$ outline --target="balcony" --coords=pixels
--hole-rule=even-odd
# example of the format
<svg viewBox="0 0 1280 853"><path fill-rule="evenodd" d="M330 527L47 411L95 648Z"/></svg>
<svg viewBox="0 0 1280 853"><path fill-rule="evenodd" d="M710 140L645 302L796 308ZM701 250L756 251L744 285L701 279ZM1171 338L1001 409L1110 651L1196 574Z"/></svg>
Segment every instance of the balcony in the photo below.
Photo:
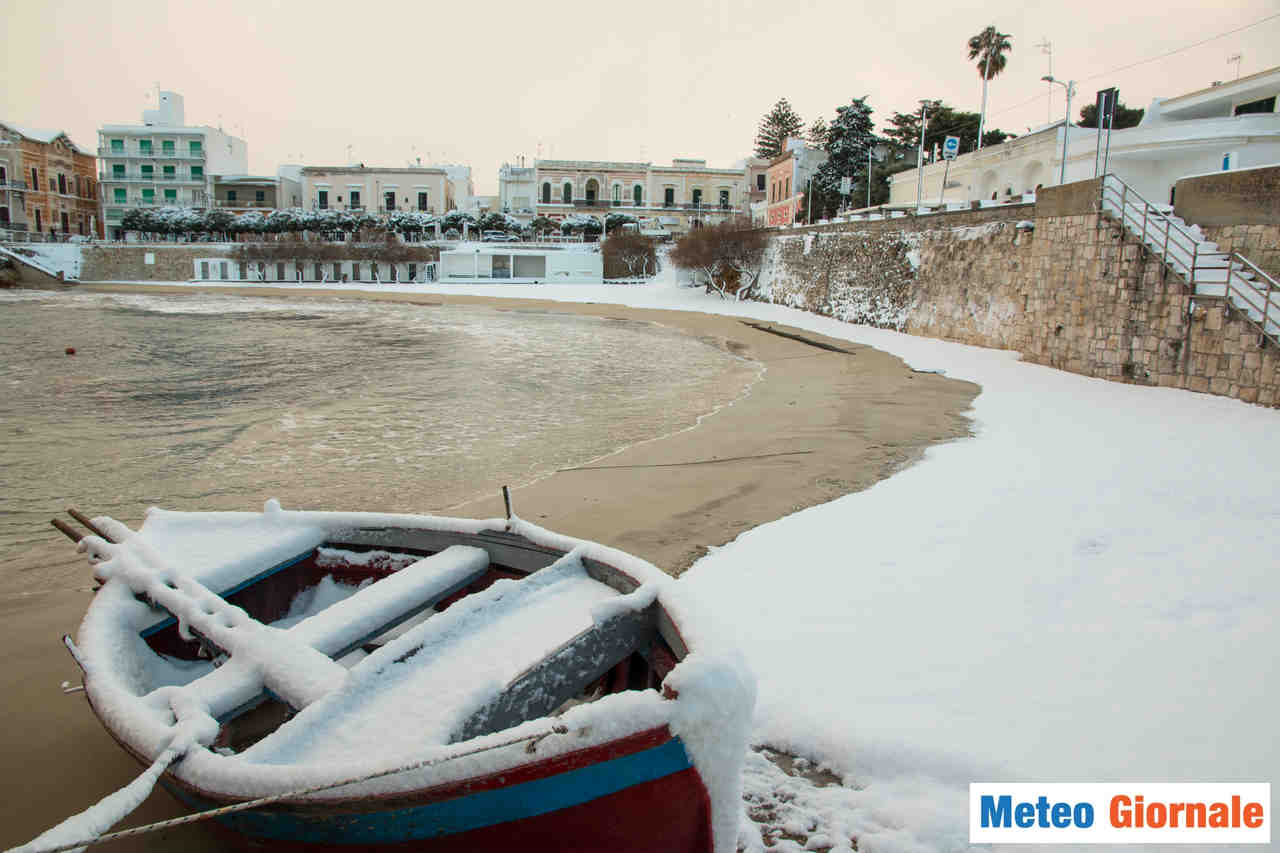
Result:
<svg viewBox="0 0 1280 853"><path fill-rule="evenodd" d="M123 150L106 147L98 147L98 157L113 158L175 159L181 159L206 160L206 153L202 150L194 152L188 150L176 150L171 151L157 150L146 151L136 147L127 147Z"/></svg>
<svg viewBox="0 0 1280 853"><path fill-rule="evenodd" d="M745 211L745 207L736 207L728 203L686 202L684 203L638 204L628 201L589 201L585 199L575 199L572 203L556 202L540 202L538 207L545 208L610 209L615 208L630 211L662 211L719 213L726 214Z"/></svg>
<svg viewBox="0 0 1280 853"><path fill-rule="evenodd" d="M98 179L99 183L128 183L132 182L151 183L163 182L178 183L194 183L202 185L206 182L204 176L193 176L135 173L121 175L113 173L99 173Z"/></svg>
<svg viewBox="0 0 1280 853"><path fill-rule="evenodd" d="M0 190L19 191L24 191L27 189L27 185L25 181L0 181Z"/></svg>
<svg viewBox="0 0 1280 853"><path fill-rule="evenodd" d="M239 209L275 209L275 205L271 202L265 201L261 201L214 199L214 206L217 207Z"/></svg>

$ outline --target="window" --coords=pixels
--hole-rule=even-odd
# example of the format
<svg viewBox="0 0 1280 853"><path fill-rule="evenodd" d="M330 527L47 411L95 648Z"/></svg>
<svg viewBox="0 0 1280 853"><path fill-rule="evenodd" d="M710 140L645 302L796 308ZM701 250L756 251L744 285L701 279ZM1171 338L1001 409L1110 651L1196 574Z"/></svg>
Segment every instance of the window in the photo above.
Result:
<svg viewBox="0 0 1280 853"><path fill-rule="evenodd" d="M664 189L664 207L670 207L674 206L674 188L669 187Z"/></svg>
<svg viewBox="0 0 1280 853"><path fill-rule="evenodd" d="M730 191L726 189L719 190L719 205L721 209L728 209L730 205Z"/></svg>
<svg viewBox="0 0 1280 853"><path fill-rule="evenodd" d="M171 165L166 165L162 167L163 169L163 180L171 181L176 179L176 167Z"/></svg>
<svg viewBox="0 0 1280 853"><path fill-rule="evenodd" d="M67 194L67 184L65 175L59 172L58 177L58 192L63 195Z"/></svg>
<svg viewBox="0 0 1280 853"><path fill-rule="evenodd" d="M198 180L203 181L204 177L203 170L203 166L191 166L191 178L194 180Z"/></svg>
<svg viewBox="0 0 1280 853"><path fill-rule="evenodd" d="M757 185L756 187L757 191L764 191L766 184L766 175L762 173L762 174L757 175Z"/></svg>
<svg viewBox="0 0 1280 853"><path fill-rule="evenodd" d="M393 282L398 281L398 266L394 263L389 264L389 280Z"/></svg>
<svg viewBox="0 0 1280 853"><path fill-rule="evenodd" d="M113 154L121 154L125 152L124 139L110 139L110 149Z"/></svg>
<svg viewBox="0 0 1280 853"><path fill-rule="evenodd" d="M394 211L396 208L396 201L395 203L396 193L393 191L388 191L384 193L384 206L387 211Z"/></svg>
<svg viewBox="0 0 1280 853"><path fill-rule="evenodd" d="M70 233L69 220L69 216L67 212L61 212L61 231L65 234Z"/></svg>
<svg viewBox="0 0 1280 853"><path fill-rule="evenodd" d="M39 190L39 182L37 169L33 167L31 170L31 188L34 192ZM123 175L123 164L119 167L120 169Z"/></svg>
<svg viewBox="0 0 1280 853"><path fill-rule="evenodd" d="M0 206L0 225L6 226L10 224L10 214L8 206Z"/></svg>
<svg viewBox="0 0 1280 853"><path fill-rule="evenodd" d="M598 193L598 183L593 179L589 179L585 188L586 199L589 204L593 204L596 202Z"/></svg>
<svg viewBox="0 0 1280 853"><path fill-rule="evenodd" d="M125 188L114 188L113 193L113 203L118 204L127 204L127 192Z"/></svg>
<svg viewBox="0 0 1280 853"><path fill-rule="evenodd" d="M352 262L352 281L361 281L361 273L360 264L357 262Z"/></svg>
<svg viewBox="0 0 1280 853"><path fill-rule="evenodd" d="M35 223L36 227L35 229L36 233L40 233L42 230L41 215L41 211L38 207L35 210Z"/></svg>
<svg viewBox="0 0 1280 853"><path fill-rule="evenodd" d="M238 200L238 195L236 190L228 190L226 194L228 202L234 202Z"/></svg>
<svg viewBox="0 0 1280 853"><path fill-rule="evenodd" d="M638 184L633 187L633 201L636 206L640 206L642 204L643 194L643 188Z"/></svg>
<svg viewBox="0 0 1280 853"><path fill-rule="evenodd" d="M148 180L154 180L154 166L150 164L142 164L140 167L140 174L143 179Z"/></svg>
<svg viewBox="0 0 1280 853"><path fill-rule="evenodd" d="M265 191L261 190L257 190L255 193L255 201L261 203L265 201Z"/></svg>
<svg viewBox="0 0 1280 853"><path fill-rule="evenodd" d="M350 190L350 200L349 209L360 209L360 190Z"/></svg>
<svg viewBox="0 0 1280 853"><path fill-rule="evenodd" d="M551 201L551 186L549 182L543 182L541 193L541 202L548 205Z"/></svg>
<svg viewBox="0 0 1280 853"><path fill-rule="evenodd" d="M125 164L112 164L112 177L116 180L123 180L125 177ZM33 179L34 177L34 169L33 171Z"/></svg>
<svg viewBox="0 0 1280 853"><path fill-rule="evenodd" d="M166 188L164 191L164 199L167 204L176 204L177 200L177 190L175 189Z"/></svg>
<svg viewBox="0 0 1280 853"><path fill-rule="evenodd" d="M152 140L148 139L139 140L139 153L144 156L152 156Z"/></svg>
<svg viewBox="0 0 1280 853"><path fill-rule="evenodd" d="M285 262L278 262L276 265L276 280L281 281L285 279Z"/></svg>
<svg viewBox="0 0 1280 853"><path fill-rule="evenodd" d="M411 282L416 279L417 271L417 264L411 262L407 264L408 280Z"/></svg>
<svg viewBox="0 0 1280 853"><path fill-rule="evenodd" d="M322 264L318 262L314 264L315 281L322 281L324 277L322 266Z"/></svg>
<svg viewBox="0 0 1280 853"><path fill-rule="evenodd" d="M692 201L695 206L701 203L702 197L702 190L699 188L695 188L692 192Z"/></svg>
<svg viewBox="0 0 1280 853"><path fill-rule="evenodd" d="M328 190L319 190L317 194L318 199L317 204L318 208L323 210L328 208Z"/></svg>
<svg viewBox="0 0 1280 853"><path fill-rule="evenodd" d="M7 168L3 166L0 166L0 185L3 185L7 183Z"/></svg>
<svg viewBox="0 0 1280 853"><path fill-rule="evenodd" d="M785 180L785 190L783 196L785 198L789 198L791 194L791 179L788 175Z"/></svg>
<svg viewBox="0 0 1280 853"><path fill-rule="evenodd" d="M201 261L200 264L201 278L207 280L209 277L209 261Z"/></svg>
<svg viewBox="0 0 1280 853"><path fill-rule="evenodd" d="M175 155L175 142L172 140L162 140L162 155L171 157Z"/></svg>
<svg viewBox="0 0 1280 853"><path fill-rule="evenodd" d="M202 143L198 140L189 140L189 154L192 156L199 156L202 152Z"/></svg>
<svg viewBox="0 0 1280 853"><path fill-rule="evenodd" d="M155 204L155 190L152 188L144 188L142 191L142 200L143 204Z"/></svg>
<svg viewBox="0 0 1280 853"><path fill-rule="evenodd" d="M224 261L219 263L219 277L222 279L228 279L228 263Z"/></svg>
<svg viewBox="0 0 1280 853"><path fill-rule="evenodd" d="M424 191L419 191L417 194L417 207L419 211L426 211L428 208L428 193Z"/></svg>
<svg viewBox="0 0 1280 853"><path fill-rule="evenodd" d="M568 204L572 202L572 186L570 182L565 182L562 189L562 195L563 203Z"/></svg>
<svg viewBox="0 0 1280 853"><path fill-rule="evenodd" d="M612 189L613 201L615 205L619 205L621 202L621 185L615 184Z"/></svg>
<svg viewBox="0 0 1280 853"><path fill-rule="evenodd" d="M332 266L332 281L342 281L341 262L334 262Z"/></svg>
<svg viewBox="0 0 1280 853"><path fill-rule="evenodd" d="M1272 96L1263 99L1241 104L1235 107L1234 115L1239 115L1259 113L1271 113L1275 112L1277 96Z"/></svg>

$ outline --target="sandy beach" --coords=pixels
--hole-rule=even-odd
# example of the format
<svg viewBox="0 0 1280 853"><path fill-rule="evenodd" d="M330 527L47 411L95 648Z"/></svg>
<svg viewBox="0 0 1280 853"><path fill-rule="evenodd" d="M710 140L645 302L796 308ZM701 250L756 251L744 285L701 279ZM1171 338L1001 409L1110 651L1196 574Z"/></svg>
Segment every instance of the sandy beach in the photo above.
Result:
<svg viewBox="0 0 1280 853"><path fill-rule="evenodd" d="M686 431L634 446L584 466L564 470L513 490L515 513L555 531L620 547L678 576L711 547L724 544L743 531L813 505L866 488L919 458L928 446L967 434L966 411L979 389L976 385L910 369L901 359L871 348L782 327L757 327L734 318L687 312L637 309L598 303L581 304L430 294L271 289L258 286L221 292L262 297L395 300L440 305L485 304L502 311L570 312L647 321L674 328L760 365L764 374L746 395ZM89 596L88 592L60 592L0 600L9 657L0 680L10 716L3 743L5 765L13 771L0 810L3 846L22 842L129 781L138 770L96 722L80 695L61 696L59 685L64 679L78 685L78 673L58 640L63 633L75 633ZM190 827L116 844L112 850L220 849L220 844L204 828ZM128 822L132 825L182 814L170 796L156 793ZM446 509L449 514L478 517L501 516L503 503L495 488L494 496ZM186 292L186 287L84 285L86 291Z"/></svg>

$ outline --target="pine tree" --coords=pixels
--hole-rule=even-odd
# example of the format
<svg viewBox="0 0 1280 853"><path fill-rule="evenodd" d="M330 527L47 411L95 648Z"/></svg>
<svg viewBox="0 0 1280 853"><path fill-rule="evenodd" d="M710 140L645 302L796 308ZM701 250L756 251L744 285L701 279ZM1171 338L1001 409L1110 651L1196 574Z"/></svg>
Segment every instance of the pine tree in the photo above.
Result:
<svg viewBox="0 0 1280 853"><path fill-rule="evenodd" d="M837 115L828 128L825 149L829 157L815 174L812 187L813 198L812 215L814 219L830 216L840 204L839 190L841 177L853 177L866 172L868 151L875 141L871 116L872 110L863 97L854 99L850 104L837 108Z"/></svg>
<svg viewBox="0 0 1280 853"><path fill-rule="evenodd" d="M773 158L783 153L786 139L790 136L799 136L803 128L803 123L800 117L793 109L786 98L781 98L761 120L755 140L755 151L758 157Z"/></svg>
<svg viewBox="0 0 1280 853"><path fill-rule="evenodd" d="M829 129L827 124L823 118L820 117L815 120L806 133L806 141L809 146L817 148L825 148L828 139Z"/></svg>

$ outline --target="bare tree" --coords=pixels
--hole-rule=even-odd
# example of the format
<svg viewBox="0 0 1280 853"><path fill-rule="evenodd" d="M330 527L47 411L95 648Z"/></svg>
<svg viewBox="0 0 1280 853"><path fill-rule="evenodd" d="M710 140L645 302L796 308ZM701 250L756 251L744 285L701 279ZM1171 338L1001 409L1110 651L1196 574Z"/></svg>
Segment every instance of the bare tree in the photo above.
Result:
<svg viewBox="0 0 1280 853"><path fill-rule="evenodd" d="M678 267L692 271L697 284L705 287L708 293L716 292L723 298L732 295L739 299L750 297L759 280L769 239L764 231L753 227L748 221L740 219L693 230L679 240L670 255L671 261Z"/></svg>

